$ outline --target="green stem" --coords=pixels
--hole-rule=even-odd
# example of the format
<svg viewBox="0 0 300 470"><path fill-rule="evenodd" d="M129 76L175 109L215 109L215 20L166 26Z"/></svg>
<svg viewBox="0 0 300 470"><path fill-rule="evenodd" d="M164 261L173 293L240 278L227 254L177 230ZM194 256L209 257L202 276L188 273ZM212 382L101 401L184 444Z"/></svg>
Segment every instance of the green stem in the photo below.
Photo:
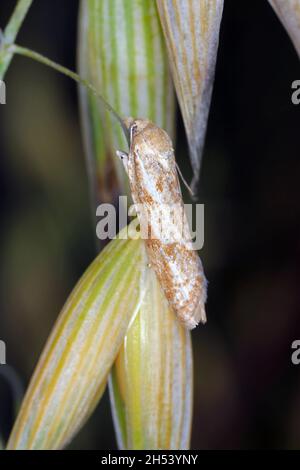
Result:
<svg viewBox="0 0 300 470"><path fill-rule="evenodd" d="M6 44L10 44L14 42L19 31L21 27L27 13L33 1L34 0L19 0L7 25L4 31L4 41Z"/></svg>
<svg viewBox="0 0 300 470"><path fill-rule="evenodd" d="M27 13L33 1L34 0L19 0L4 31L3 42L0 46L0 79L4 79L3 78L12 59L12 54L8 53L6 46L14 42L21 27Z"/></svg>
<svg viewBox="0 0 300 470"><path fill-rule="evenodd" d="M18 54L30 58L50 67L55 70L63 74L72 79L81 85L87 88L96 98L100 100L102 105L114 116L122 127L124 133L128 142L129 140L128 129L123 119L119 115L105 99L98 92L94 86L74 72L57 63L38 53L29 49L14 44L8 47L11 54Z"/></svg>

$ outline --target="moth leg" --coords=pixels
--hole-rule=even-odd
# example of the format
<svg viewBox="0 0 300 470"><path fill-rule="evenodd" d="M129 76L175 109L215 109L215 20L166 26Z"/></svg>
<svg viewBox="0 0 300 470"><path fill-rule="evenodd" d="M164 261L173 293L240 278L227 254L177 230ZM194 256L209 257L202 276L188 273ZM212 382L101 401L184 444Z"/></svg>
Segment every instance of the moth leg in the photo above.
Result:
<svg viewBox="0 0 300 470"><path fill-rule="evenodd" d="M119 157L123 164L126 172L128 175L128 157L129 159L128 153L121 151L117 150L116 153L118 157Z"/></svg>
<svg viewBox="0 0 300 470"><path fill-rule="evenodd" d="M183 175L176 161L176 166L177 172L179 175L184 185L188 191L191 197L194 198L195 198L195 195L193 191L188 184Z"/></svg>

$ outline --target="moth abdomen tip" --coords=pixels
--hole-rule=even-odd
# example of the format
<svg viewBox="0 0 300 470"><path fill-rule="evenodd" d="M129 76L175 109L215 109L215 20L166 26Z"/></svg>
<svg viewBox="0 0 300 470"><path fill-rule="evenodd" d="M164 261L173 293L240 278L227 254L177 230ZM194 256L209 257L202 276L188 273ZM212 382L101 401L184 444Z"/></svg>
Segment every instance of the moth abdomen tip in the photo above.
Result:
<svg viewBox="0 0 300 470"><path fill-rule="evenodd" d="M207 321L205 310L203 305L201 305L196 311L193 316L186 318L182 318L181 321L186 328L190 330L191 330L197 327L200 323L205 324Z"/></svg>

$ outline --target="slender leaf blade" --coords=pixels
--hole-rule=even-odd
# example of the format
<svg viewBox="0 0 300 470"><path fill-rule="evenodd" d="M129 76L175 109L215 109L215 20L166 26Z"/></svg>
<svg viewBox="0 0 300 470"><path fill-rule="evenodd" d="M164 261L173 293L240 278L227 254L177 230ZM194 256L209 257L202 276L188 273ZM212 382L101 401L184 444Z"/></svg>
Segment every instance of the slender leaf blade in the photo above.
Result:
<svg viewBox="0 0 300 470"><path fill-rule="evenodd" d="M34 0L19 0L16 4L15 8L2 36L0 31L0 79L3 79L12 59L13 55L6 47L14 42L21 27L28 11L33 1Z"/></svg>

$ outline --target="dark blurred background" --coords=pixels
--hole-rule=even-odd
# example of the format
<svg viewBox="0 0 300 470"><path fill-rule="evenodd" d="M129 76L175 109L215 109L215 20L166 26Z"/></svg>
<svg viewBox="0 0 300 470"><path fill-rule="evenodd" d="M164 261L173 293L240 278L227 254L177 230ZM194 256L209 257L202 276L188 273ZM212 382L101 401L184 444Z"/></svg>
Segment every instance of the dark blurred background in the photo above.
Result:
<svg viewBox="0 0 300 470"><path fill-rule="evenodd" d="M205 203L205 243L202 256L209 285L207 311L208 325L193 332L195 367L195 399L192 447L196 449L233 448L300 448L300 367L291 364L291 342L300 338L300 210L299 107L291 103L291 83L300 77L299 60L286 33L266 0L246 2L225 0L215 84L202 171L200 201ZM0 366L0 433L6 440L14 419L14 402L10 388L1 374L12 375L13 369L25 389L53 323L71 289L95 255L94 224L91 214L82 142L80 134L76 86L69 80L39 64L17 56L5 77L7 88L7 104L0 106L0 195L1 217L0 246L0 338L6 342L8 366ZM76 67L77 0L38 0L33 3L17 41L42 53L72 69ZM107 393L93 416L70 447L79 449L112 449L116 447ZM1 0L0 27L5 26L14 4L11 0ZM184 163L184 131L179 119L179 162L186 175L189 165Z"/></svg>

